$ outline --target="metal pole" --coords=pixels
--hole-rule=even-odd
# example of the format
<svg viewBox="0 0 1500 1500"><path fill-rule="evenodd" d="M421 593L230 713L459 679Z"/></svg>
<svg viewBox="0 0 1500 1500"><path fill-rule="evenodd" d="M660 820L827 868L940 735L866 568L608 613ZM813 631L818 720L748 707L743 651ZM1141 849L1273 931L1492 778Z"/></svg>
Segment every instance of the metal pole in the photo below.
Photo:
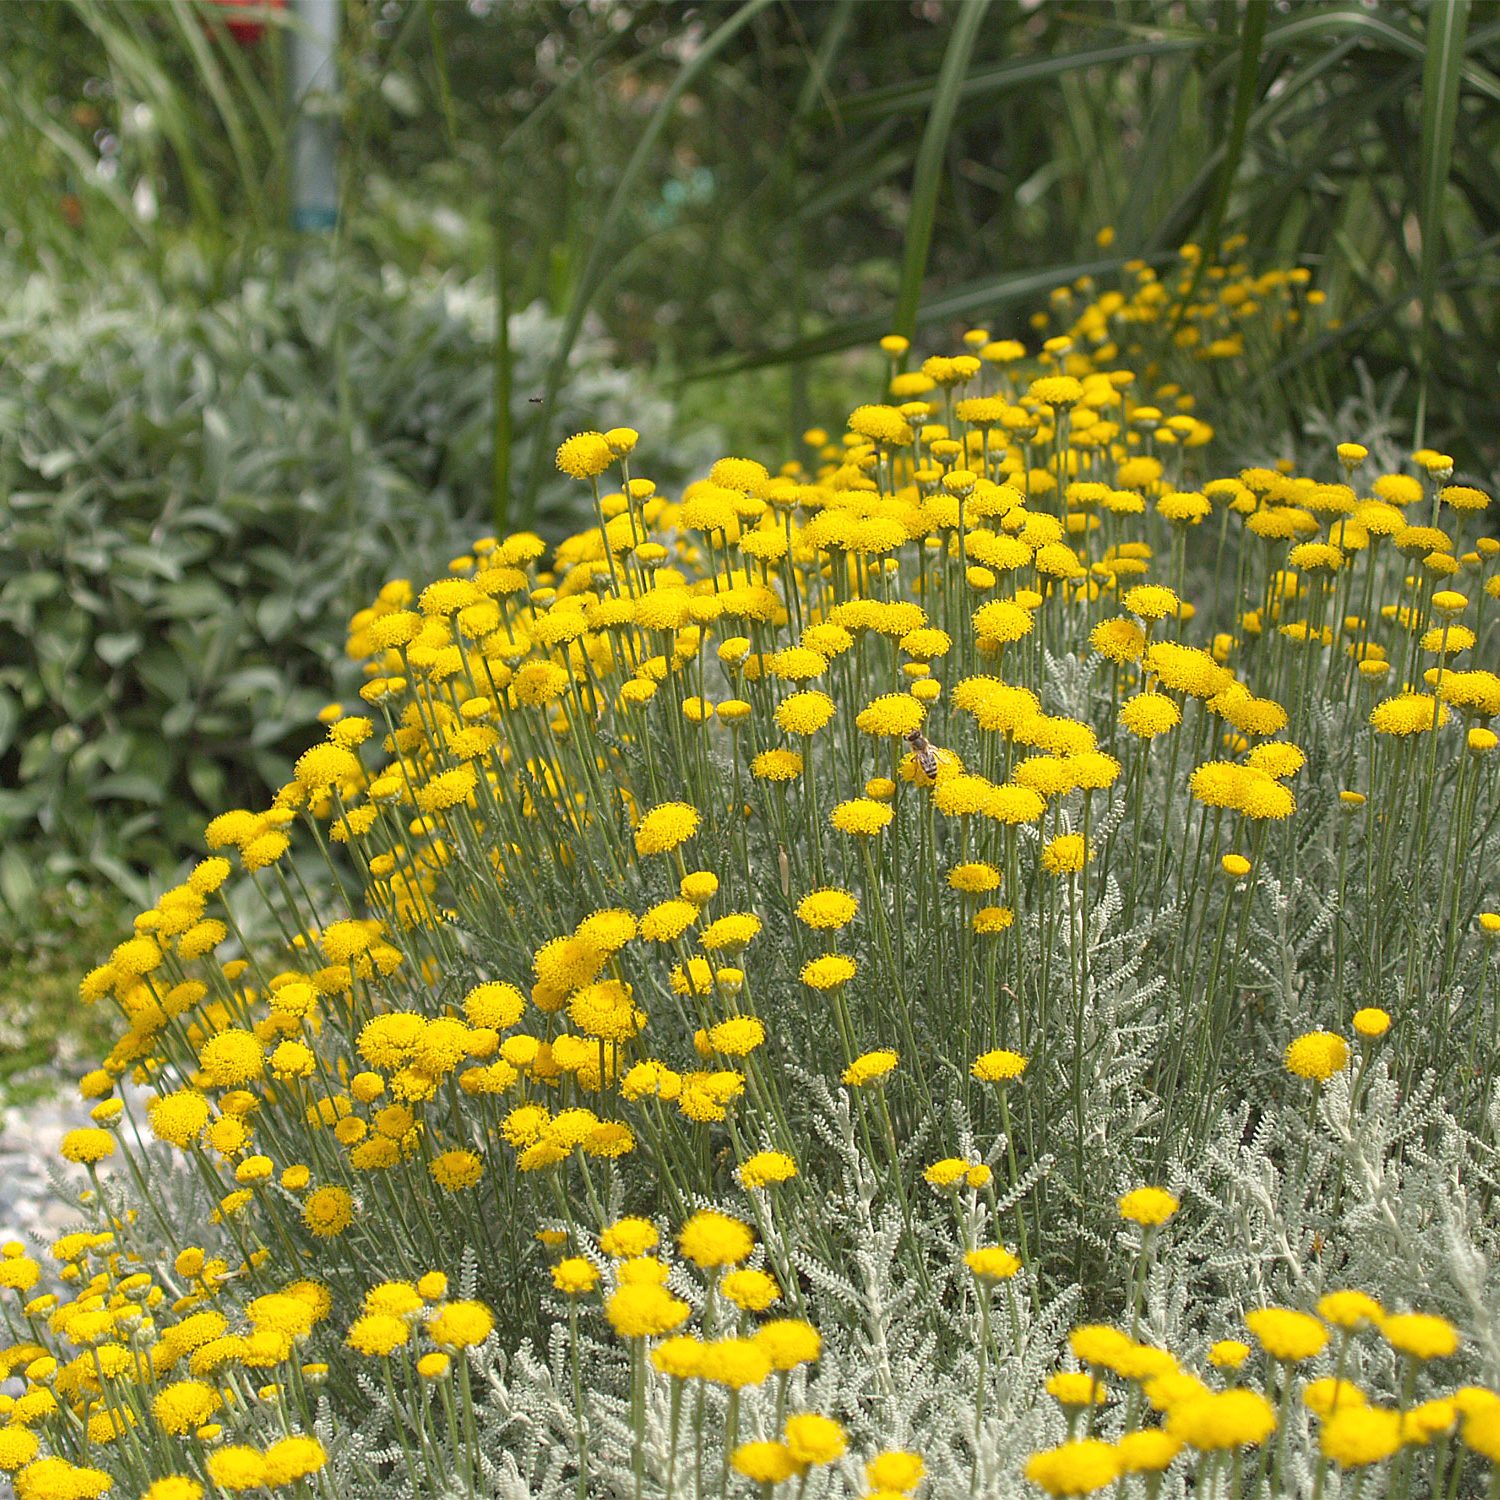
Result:
<svg viewBox="0 0 1500 1500"><path fill-rule="evenodd" d="M337 49L341 7L340 0L292 0L297 24L290 29L292 98L296 116L292 166L293 226L303 231L332 229L337 221L338 209L336 115L328 103L337 91Z"/></svg>

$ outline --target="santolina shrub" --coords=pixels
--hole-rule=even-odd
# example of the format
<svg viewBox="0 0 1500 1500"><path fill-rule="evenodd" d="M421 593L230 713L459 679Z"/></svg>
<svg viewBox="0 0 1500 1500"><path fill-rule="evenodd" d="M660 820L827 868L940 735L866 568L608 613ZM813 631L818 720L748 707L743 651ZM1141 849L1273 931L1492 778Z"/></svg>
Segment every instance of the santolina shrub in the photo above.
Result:
<svg viewBox="0 0 1500 1500"><path fill-rule="evenodd" d="M912 364L905 340L888 339L889 390L780 471L731 457L672 499L639 471L634 430L576 433L556 457L592 498L598 524L548 552L537 536L485 537L425 587L394 581L351 624L363 703L337 707L270 808L216 816L203 859L84 982L84 999L118 1006L124 1030L82 1089L95 1118L62 1144L87 1177L81 1226L38 1260L14 1245L0 1264L14 1378L0 1452L23 1500L94 1494L775 1495L1355 1494L1374 1468L1386 1494L1472 1493L1500 1471L1494 1299L1487 1293L1493 1146L1495 755L1500 679L1484 667L1500 547L1475 531L1486 500L1434 452L1384 473L1351 441L1314 473L1215 470L1213 432L1160 361L1240 358L1236 330L1299 312L1298 280L1233 273L1178 317L1170 293L1139 267L1128 290L1058 302L1067 323L1036 352L976 329L962 354ZM276 953L242 942L224 891L237 870L285 941Z"/></svg>

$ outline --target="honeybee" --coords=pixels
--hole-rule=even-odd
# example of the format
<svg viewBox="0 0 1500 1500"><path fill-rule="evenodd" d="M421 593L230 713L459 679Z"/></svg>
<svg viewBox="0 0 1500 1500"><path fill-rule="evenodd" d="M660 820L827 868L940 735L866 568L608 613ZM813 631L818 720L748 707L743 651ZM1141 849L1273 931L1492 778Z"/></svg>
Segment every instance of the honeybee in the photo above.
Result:
<svg viewBox="0 0 1500 1500"><path fill-rule="evenodd" d="M934 748L919 729L913 729L905 737L923 774L931 781L936 780L938 772L938 759Z"/></svg>

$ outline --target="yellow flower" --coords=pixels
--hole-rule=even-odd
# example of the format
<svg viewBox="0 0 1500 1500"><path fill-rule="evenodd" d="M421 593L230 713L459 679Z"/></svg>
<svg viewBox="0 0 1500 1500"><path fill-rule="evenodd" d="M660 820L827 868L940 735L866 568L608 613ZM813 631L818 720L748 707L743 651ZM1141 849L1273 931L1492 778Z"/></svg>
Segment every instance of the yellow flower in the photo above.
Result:
<svg viewBox="0 0 1500 1500"><path fill-rule="evenodd" d="M1273 1307L1250 1311L1244 1320L1251 1333L1273 1359L1292 1362L1308 1359L1319 1353L1326 1345L1328 1337L1327 1330L1319 1320L1306 1313L1286 1308Z"/></svg>
<svg viewBox="0 0 1500 1500"><path fill-rule="evenodd" d="M320 1471L328 1460L322 1444L315 1438L298 1433L280 1439L267 1447L264 1455L267 1483L274 1487L287 1486Z"/></svg>
<svg viewBox="0 0 1500 1500"><path fill-rule="evenodd" d="M856 726L868 736L896 738L903 737L917 730L923 722L925 711L919 702L905 694L890 694L876 698L856 716Z"/></svg>
<svg viewBox="0 0 1500 1500"><path fill-rule="evenodd" d="M699 941L704 950L737 952L746 947L762 929L760 918L751 913L735 913L721 917L701 931Z"/></svg>
<svg viewBox="0 0 1500 1500"><path fill-rule="evenodd" d="M976 1058L970 1070L973 1077L982 1082L1006 1082L1019 1078L1026 1068L1028 1059L1018 1053L1004 1049L997 1049L985 1053Z"/></svg>
<svg viewBox="0 0 1500 1500"><path fill-rule="evenodd" d="M1376 704L1369 714L1369 722L1376 732L1403 738L1432 730L1435 722L1439 726L1446 723L1448 716L1447 706L1428 695L1406 692Z"/></svg>
<svg viewBox="0 0 1500 1500"><path fill-rule="evenodd" d="M755 1335L755 1341L767 1356L772 1370L784 1372L819 1359L821 1350L821 1337L811 1324L799 1319L778 1319L762 1323Z"/></svg>
<svg viewBox="0 0 1500 1500"><path fill-rule="evenodd" d="M454 1192L473 1187L481 1180L484 1170L483 1163L476 1153L466 1150L454 1150L438 1154L429 1164L429 1171L436 1182L447 1191Z"/></svg>
<svg viewBox="0 0 1500 1500"><path fill-rule="evenodd" d="M1028 388L1027 394L1031 399L1044 405L1068 409L1084 399L1084 388L1080 381L1070 376L1060 375L1041 377L1033 380Z"/></svg>
<svg viewBox="0 0 1500 1500"><path fill-rule="evenodd" d="M743 1310L760 1312L773 1305L780 1297L781 1291L775 1280L766 1272L755 1269L739 1269L728 1272L720 1279L719 1289L729 1301Z"/></svg>
<svg viewBox="0 0 1500 1500"><path fill-rule="evenodd" d="M761 1383L772 1373L771 1359L764 1346L755 1340L744 1338L720 1338L704 1345L700 1355L699 1377L706 1381L724 1386L733 1392Z"/></svg>
<svg viewBox="0 0 1500 1500"><path fill-rule="evenodd" d="M655 905L642 915L639 926L640 936L650 941L666 943L676 941L698 917L699 908L688 900L670 899Z"/></svg>
<svg viewBox="0 0 1500 1500"><path fill-rule="evenodd" d="M637 852L642 855L652 855L671 851L690 839L698 829L700 818L697 809L688 804L679 802L662 804L648 812L636 827L634 839Z"/></svg>
<svg viewBox="0 0 1500 1500"><path fill-rule="evenodd" d="M69 1162L92 1165L112 1155L115 1150L115 1138L109 1130L87 1127L74 1129L65 1133L59 1147L60 1155Z"/></svg>
<svg viewBox="0 0 1500 1500"><path fill-rule="evenodd" d="M993 865L985 862L971 861L956 866L948 873L947 882L950 888L969 894L981 894L998 889L1001 882L1000 871Z"/></svg>
<svg viewBox="0 0 1500 1500"><path fill-rule="evenodd" d="M894 816L890 808L866 798L858 798L839 803L829 815L829 821L835 829L853 835L870 837L880 833L890 824Z"/></svg>
<svg viewBox="0 0 1500 1500"><path fill-rule="evenodd" d="M469 1300L440 1304L428 1317L427 1332L435 1343L451 1349L477 1346L486 1340L494 1327L494 1319L489 1309L479 1302Z"/></svg>
<svg viewBox="0 0 1500 1500"><path fill-rule="evenodd" d="M599 1273L596 1267L583 1256L566 1257L551 1268L552 1282L557 1290L571 1296L581 1295L592 1291L599 1281Z"/></svg>
<svg viewBox="0 0 1500 1500"><path fill-rule="evenodd" d="M1106 1388L1087 1372L1057 1372L1048 1378L1046 1385L1047 1392L1063 1406L1083 1407L1101 1403L1107 1396Z"/></svg>
<svg viewBox="0 0 1500 1500"><path fill-rule="evenodd" d="M1154 692L1143 692L1125 701L1120 708L1118 718L1121 727L1141 739L1150 739L1169 732L1181 723L1181 712L1176 703L1166 695Z"/></svg>
<svg viewBox="0 0 1500 1500"><path fill-rule="evenodd" d="M1073 1496L1091 1494L1112 1484L1121 1476L1120 1456L1113 1445L1096 1438L1084 1438L1066 1442L1054 1448L1035 1453L1025 1462L1025 1477L1053 1496Z"/></svg>
<svg viewBox="0 0 1500 1500"><path fill-rule="evenodd" d="M505 1030L516 1024L525 1010L525 998L514 985L494 982L477 985L469 991L464 1001L464 1012L471 1026Z"/></svg>
<svg viewBox="0 0 1500 1500"><path fill-rule="evenodd" d="M1127 1193L1118 1199L1118 1209L1122 1218L1146 1227L1160 1226L1175 1215L1180 1205L1179 1198L1159 1187L1143 1186Z"/></svg>
<svg viewBox="0 0 1500 1500"><path fill-rule="evenodd" d="M1049 873L1056 875L1077 873L1082 870L1086 861L1093 858L1093 848L1086 848L1082 834L1063 834L1055 837L1044 846L1041 859L1043 868Z"/></svg>
<svg viewBox="0 0 1500 1500"><path fill-rule="evenodd" d="M1251 1354L1251 1347L1241 1340L1228 1339L1218 1341L1211 1346L1208 1357L1209 1363L1216 1368L1227 1369L1238 1369Z"/></svg>
<svg viewBox="0 0 1500 1500"><path fill-rule="evenodd" d="M304 1225L318 1238L336 1237L347 1229L353 1218L353 1201L347 1190L337 1186L325 1186L315 1190L303 1201L301 1214Z"/></svg>
<svg viewBox="0 0 1500 1500"><path fill-rule="evenodd" d="M1136 622L1127 618L1115 618L1102 621L1094 627L1090 635L1090 642L1099 653L1120 666L1139 660L1146 647L1145 633Z"/></svg>
<svg viewBox="0 0 1500 1500"><path fill-rule="evenodd" d="M881 405L866 405L855 408L847 421L850 431L887 446L903 447L913 443L913 431L902 414L897 408Z"/></svg>
<svg viewBox="0 0 1500 1500"><path fill-rule="evenodd" d="M734 1449L731 1458L731 1465L735 1471L758 1484L767 1485L778 1484L800 1472L803 1466L794 1456L785 1443L778 1441L763 1440L740 1444Z"/></svg>
<svg viewBox="0 0 1500 1500"><path fill-rule="evenodd" d="M1453 1325L1439 1316L1417 1313L1390 1314L1376 1320L1378 1327L1391 1347L1419 1362L1454 1354L1461 1342Z"/></svg>
<svg viewBox="0 0 1500 1500"><path fill-rule="evenodd" d="M679 1247L683 1255L701 1268L710 1269L736 1264L749 1256L754 1243L753 1233L743 1222L713 1210L700 1210L685 1223L678 1237Z"/></svg>
<svg viewBox="0 0 1500 1500"><path fill-rule="evenodd" d="M765 1024L755 1017L736 1016L717 1024L708 1030L706 1037L711 1051L725 1056L736 1057L747 1056L763 1044L765 1037Z"/></svg>
<svg viewBox="0 0 1500 1500"><path fill-rule="evenodd" d="M1352 1330L1367 1322L1377 1323L1384 1317L1383 1309L1377 1301L1364 1292L1355 1290L1336 1290L1321 1297L1317 1305L1318 1314L1329 1323L1347 1330Z"/></svg>
<svg viewBox="0 0 1500 1500"><path fill-rule="evenodd" d="M1034 627L1034 620L1031 612L1012 600L994 600L983 605L972 615L976 637L983 641L1005 644L1018 640L1031 632Z"/></svg>
<svg viewBox="0 0 1500 1500"><path fill-rule="evenodd" d="M962 1158L945 1158L927 1167L923 1173L924 1180L930 1185L939 1188L954 1187L964 1180L971 1168L972 1163Z"/></svg>
<svg viewBox="0 0 1500 1500"><path fill-rule="evenodd" d="M857 962L846 955L834 953L806 961L801 971L801 977L804 983L816 990L829 990L837 988L852 980L857 970Z"/></svg>
<svg viewBox="0 0 1500 1500"><path fill-rule="evenodd" d="M209 1479L222 1488L234 1492L246 1491L263 1487L268 1481L269 1477L263 1455L257 1450L246 1445L229 1445L212 1452L205 1463Z"/></svg>
<svg viewBox="0 0 1500 1500"><path fill-rule="evenodd" d="M153 1482L144 1493L143 1500L203 1500L204 1491L202 1485L187 1476L170 1475Z"/></svg>
<svg viewBox="0 0 1500 1500"><path fill-rule="evenodd" d="M785 680L797 682L806 681L821 675L827 670L828 661L821 653L806 647L794 646L775 653L766 662L766 668L772 676Z"/></svg>
<svg viewBox="0 0 1500 1500"><path fill-rule="evenodd" d="M1319 1446L1322 1454L1344 1468L1363 1466L1382 1461L1397 1452L1403 1444L1403 1422L1400 1412L1359 1404L1342 1404L1328 1415L1319 1432Z"/></svg>
<svg viewBox="0 0 1500 1500"><path fill-rule="evenodd" d="M1176 615L1182 603L1173 589L1157 585L1137 585L1126 591L1121 600L1125 608L1142 619L1153 621Z"/></svg>
<svg viewBox="0 0 1500 1500"><path fill-rule="evenodd" d="M204 1424L223 1405L218 1391L212 1386L198 1380L184 1380L165 1386L152 1398L151 1407L153 1415L167 1433L180 1436Z"/></svg>
<svg viewBox="0 0 1500 1500"><path fill-rule="evenodd" d="M1260 1393L1242 1388L1204 1395L1173 1406L1167 1415L1166 1428L1171 1435L1192 1446L1204 1451L1228 1450L1261 1443L1276 1429L1276 1414L1270 1403Z"/></svg>
<svg viewBox="0 0 1500 1500"><path fill-rule="evenodd" d="M1294 1039L1285 1049L1284 1062L1287 1070L1295 1076L1323 1083L1348 1063L1348 1045L1344 1038L1334 1033L1318 1031L1304 1034Z"/></svg>
<svg viewBox="0 0 1500 1500"><path fill-rule="evenodd" d="M835 714L834 700L826 694L812 689L793 694L782 700L775 710L775 723L785 733L805 736L813 734L824 727Z"/></svg>
<svg viewBox="0 0 1500 1500"><path fill-rule="evenodd" d="M637 1217L626 1217L616 1221L601 1232L599 1238L600 1249L614 1258L629 1259L636 1258L644 1255L658 1244L659 1236L655 1227L647 1220Z"/></svg>
<svg viewBox="0 0 1500 1500"><path fill-rule="evenodd" d="M613 461L615 456L605 435L590 430L570 436L557 449L556 464L561 471L577 479L593 479L603 473Z"/></svg>
<svg viewBox="0 0 1500 1500"><path fill-rule="evenodd" d="M384 1282L370 1289L365 1295L362 1304L365 1311L371 1313L381 1313L402 1317L420 1311L424 1300L419 1288L407 1282Z"/></svg>
<svg viewBox="0 0 1500 1500"><path fill-rule="evenodd" d="M750 767L751 773L756 779L773 782L785 782L794 780L802 774L804 769L804 757L798 753L784 748L774 748L759 752L751 758Z"/></svg>
<svg viewBox="0 0 1500 1500"><path fill-rule="evenodd" d="M793 1458L801 1465L829 1464L841 1457L847 1449L847 1438L842 1425L830 1417L815 1413L803 1413L787 1418L784 1431L784 1440Z"/></svg>
<svg viewBox="0 0 1500 1500"><path fill-rule="evenodd" d="M1182 1440L1161 1428L1147 1428L1128 1432L1122 1435L1115 1448L1123 1473L1158 1473L1166 1469L1181 1450Z"/></svg>
<svg viewBox="0 0 1500 1500"><path fill-rule="evenodd" d="M737 1172L741 1185L748 1190L766 1187L790 1180L797 1175L796 1163L790 1155L775 1151L762 1151L748 1158L739 1167Z"/></svg>
<svg viewBox="0 0 1500 1500"><path fill-rule="evenodd" d="M890 1450L881 1453L866 1463L865 1471L866 1478L872 1489L890 1491L902 1494L915 1490L925 1474L925 1465L919 1453L901 1450Z"/></svg>
<svg viewBox="0 0 1500 1500"><path fill-rule="evenodd" d="M985 906L976 911L972 919L972 925L975 932L982 935L993 935L1006 931L1013 925L1014 913L1012 909L1001 906Z"/></svg>
<svg viewBox="0 0 1500 1500"><path fill-rule="evenodd" d="M658 1371L675 1379L686 1379L697 1375L701 1366L702 1343L692 1336L673 1336L661 1340L651 1351L652 1364Z"/></svg>
<svg viewBox="0 0 1500 1500"><path fill-rule="evenodd" d="M213 1084L220 1087L239 1086L263 1077L265 1060L263 1046L256 1036L241 1029L229 1028L208 1039L199 1053L200 1065Z"/></svg>
<svg viewBox="0 0 1500 1500"><path fill-rule="evenodd" d="M841 1075L841 1082L847 1086L858 1087L884 1079L898 1064L898 1054L891 1050L881 1049L863 1054L847 1066Z"/></svg>
<svg viewBox="0 0 1500 1500"><path fill-rule="evenodd" d="M858 910L859 903L856 897L841 889L825 888L810 892L801 898L796 909L797 916L804 924L816 930L833 930L849 925Z"/></svg>
<svg viewBox="0 0 1500 1500"><path fill-rule="evenodd" d="M709 470L712 483L749 494L758 494L767 484L770 476L764 465L754 460L727 456L716 461Z"/></svg>
<svg viewBox="0 0 1500 1500"><path fill-rule="evenodd" d="M1013 1253L1001 1246L983 1246L967 1252L964 1257L966 1266L977 1279L985 1282L1011 1279L1021 1268L1021 1262Z"/></svg>
<svg viewBox="0 0 1500 1500"><path fill-rule="evenodd" d="M346 1338L347 1345L365 1357L386 1357L409 1343L411 1331L409 1325L403 1318L386 1313L367 1313L356 1320L351 1326Z"/></svg>

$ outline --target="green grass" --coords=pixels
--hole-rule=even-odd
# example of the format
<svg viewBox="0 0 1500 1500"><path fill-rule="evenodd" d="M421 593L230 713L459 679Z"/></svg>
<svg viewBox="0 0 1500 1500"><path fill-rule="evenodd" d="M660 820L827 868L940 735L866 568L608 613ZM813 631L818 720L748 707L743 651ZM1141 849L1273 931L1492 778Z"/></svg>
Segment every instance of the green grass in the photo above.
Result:
<svg viewBox="0 0 1500 1500"><path fill-rule="evenodd" d="M0 1107L22 1105L47 1096L110 1047L110 1012L84 1007L79 1000L79 981L120 938L128 919L119 894L75 881L42 890L24 913L0 919Z"/></svg>

